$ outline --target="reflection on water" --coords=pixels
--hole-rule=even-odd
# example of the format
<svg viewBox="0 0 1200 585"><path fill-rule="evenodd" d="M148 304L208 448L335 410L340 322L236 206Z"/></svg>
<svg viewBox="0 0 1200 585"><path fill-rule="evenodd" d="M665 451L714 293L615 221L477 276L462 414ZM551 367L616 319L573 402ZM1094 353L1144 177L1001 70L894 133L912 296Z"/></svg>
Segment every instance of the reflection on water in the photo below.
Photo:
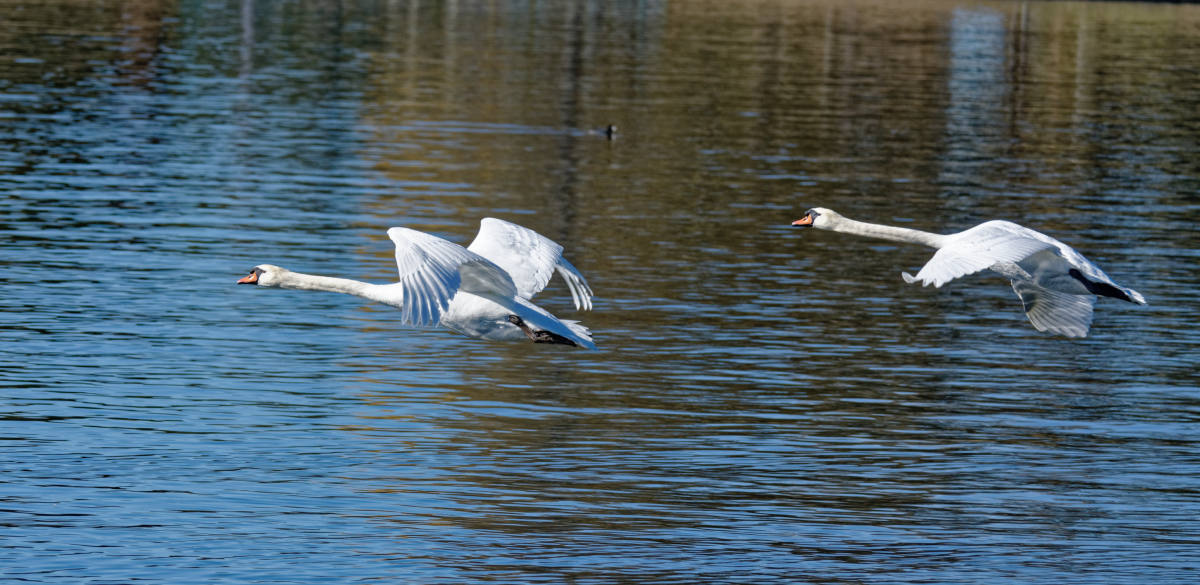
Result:
<svg viewBox="0 0 1200 585"><path fill-rule="evenodd" d="M1099 3L635 2L541 6L453 2L14 2L0 27L0 228L4 269L0 496L8 537L0 550L7 577L29 581L487 581L705 581L1107 582L1195 580L1197 448L1196 289L1197 96L1196 7ZM310 272L383 282L395 276L386 227L403 224L467 243L484 215L513 219L561 242L597 292L596 312L583 315L602 351L482 343L445 332L402 329L389 309L337 296L232 286L245 269L266 261ZM814 204L875 222L952 232L991 218L1010 218L1065 240L1149 298L1147 308L1101 300L1091 338L1071 341L1034 333L1005 284L982 276L936 290L904 285L898 275L927 261L927 250L788 227ZM563 317L574 317L565 287L555 283L538 299ZM621 128L615 141L590 131L611 124Z"/></svg>

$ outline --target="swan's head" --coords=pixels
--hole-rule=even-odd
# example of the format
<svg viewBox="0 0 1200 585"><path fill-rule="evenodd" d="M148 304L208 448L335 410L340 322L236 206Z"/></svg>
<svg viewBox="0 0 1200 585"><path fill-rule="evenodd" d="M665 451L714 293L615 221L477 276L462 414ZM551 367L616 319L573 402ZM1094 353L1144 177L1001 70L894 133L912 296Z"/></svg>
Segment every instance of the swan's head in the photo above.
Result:
<svg viewBox="0 0 1200 585"><path fill-rule="evenodd" d="M842 217L834 211L824 208L817 207L808 210L803 217L792 222L792 226L809 226L821 229L828 229Z"/></svg>
<svg viewBox="0 0 1200 585"><path fill-rule="evenodd" d="M289 271L277 266L266 264L255 266L248 275L238 280L236 284L249 284L267 287L279 287L284 277Z"/></svg>

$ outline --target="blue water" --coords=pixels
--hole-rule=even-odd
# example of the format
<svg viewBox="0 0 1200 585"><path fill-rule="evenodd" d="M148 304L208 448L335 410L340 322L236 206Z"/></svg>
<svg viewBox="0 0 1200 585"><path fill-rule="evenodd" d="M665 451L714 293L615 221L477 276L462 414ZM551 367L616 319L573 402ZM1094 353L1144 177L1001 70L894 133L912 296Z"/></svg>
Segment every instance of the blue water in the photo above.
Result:
<svg viewBox="0 0 1200 585"><path fill-rule="evenodd" d="M7 583L657 582L662 583L1178 583L1200 579L1200 388L1196 289L1200 55L1188 48L1200 16L1196 7L1105 3L1008 4L642 3L558 6L475 3L16 3L0 25L0 333L0 574ZM344 296L233 285L263 261L302 271L385 283L396 274L386 228L400 224L468 243L486 215L517 221L559 241L597 293L595 311L577 314L561 282L538 296L540 305L591 327L600 351L471 340L446 331L402 328L393 310ZM817 204L861 219L949 233L995 217L1014 220L1069 242L1150 301L1148 307L1101 299L1090 337L1073 341L1034 332L1004 280L977 276L934 291L904 284L898 273L919 269L929 251L788 226ZM592 130L617 125L615 141Z"/></svg>

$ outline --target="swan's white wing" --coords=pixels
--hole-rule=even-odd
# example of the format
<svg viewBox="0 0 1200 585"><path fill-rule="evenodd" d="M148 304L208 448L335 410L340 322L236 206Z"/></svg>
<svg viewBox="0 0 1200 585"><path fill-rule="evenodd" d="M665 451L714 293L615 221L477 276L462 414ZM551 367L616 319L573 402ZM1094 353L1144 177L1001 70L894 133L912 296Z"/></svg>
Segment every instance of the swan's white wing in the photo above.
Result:
<svg viewBox="0 0 1200 585"><path fill-rule="evenodd" d="M926 286L932 284L939 287L954 279L981 271L999 263L1016 263L1040 251L1057 247L1055 240L1027 228L1005 221L989 221L959 233L947 236L947 243L939 249L915 277L903 273L905 281L910 283L919 281Z"/></svg>
<svg viewBox="0 0 1200 585"><path fill-rule="evenodd" d="M480 231L467 249L493 262L508 273L522 298L529 299L544 288L556 270L567 283L577 309L590 309L592 292L581 273L562 256L562 246L530 229L505 221L493 218L484 218L481 222Z"/></svg>
<svg viewBox="0 0 1200 585"><path fill-rule="evenodd" d="M496 295L507 298L516 296L516 288L507 274L486 259L458 245L438 237L407 228L393 227L386 232L396 247L396 258L402 295L400 308L402 321L412 325L436 325L453 297L459 289L486 296Z"/></svg>
<svg viewBox="0 0 1200 585"><path fill-rule="evenodd" d="M1026 315L1037 331L1049 332L1069 337L1086 337L1092 321L1095 297L1091 295L1074 295L1046 289L1026 280L1012 280L1012 287L1022 301Z"/></svg>
<svg viewBox="0 0 1200 585"><path fill-rule="evenodd" d="M593 293L583 276L571 263L561 256L556 265L556 270L560 276L566 282L571 293L574 304L577 310L592 310L592 304L591 300Z"/></svg>

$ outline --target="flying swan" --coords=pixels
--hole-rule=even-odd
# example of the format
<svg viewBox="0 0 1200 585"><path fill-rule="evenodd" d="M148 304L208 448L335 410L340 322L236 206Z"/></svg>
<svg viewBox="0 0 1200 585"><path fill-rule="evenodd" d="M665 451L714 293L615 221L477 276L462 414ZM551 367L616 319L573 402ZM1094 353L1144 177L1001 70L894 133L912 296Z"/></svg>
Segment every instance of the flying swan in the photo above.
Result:
<svg viewBox="0 0 1200 585"><path fill-rule="evenodd" d="M269 264L260 264L236 283L270 287L347 293L400 309L401 322L412 326L441 326L470 337L503 341L524 340L540 343L562 344L595 349L589 330L575 321L561 320L531 302L532 296L541 291L556 271L565 280L578 310L591 310L592 292L581 273L562 256L562 246L530 229L496 218L483 218L476 238L467 248L438 237L404 227L392 227L386 232L395 245L399 279L397 283L381 285L340 278L299 273Z"/></svg>
<svg viewBox="0 0 1200 585"><path fill-rule="evenodd" d="M1097 296L1105 296L1143 305L1147 302L1139 292L1118 285L1098 267L1072 248L1051 237L1008 221L996 220L986 222L961 232L943 235L912 229L854 221L826 208L814 208L791 224L893 241L922 244L938 250L915 277L902 272L903 280L938 287L954 279L988 269L1009 278L1029 320L1037 330L1070 337L1086 337L1092 321L1093 305Z"/></svg>

